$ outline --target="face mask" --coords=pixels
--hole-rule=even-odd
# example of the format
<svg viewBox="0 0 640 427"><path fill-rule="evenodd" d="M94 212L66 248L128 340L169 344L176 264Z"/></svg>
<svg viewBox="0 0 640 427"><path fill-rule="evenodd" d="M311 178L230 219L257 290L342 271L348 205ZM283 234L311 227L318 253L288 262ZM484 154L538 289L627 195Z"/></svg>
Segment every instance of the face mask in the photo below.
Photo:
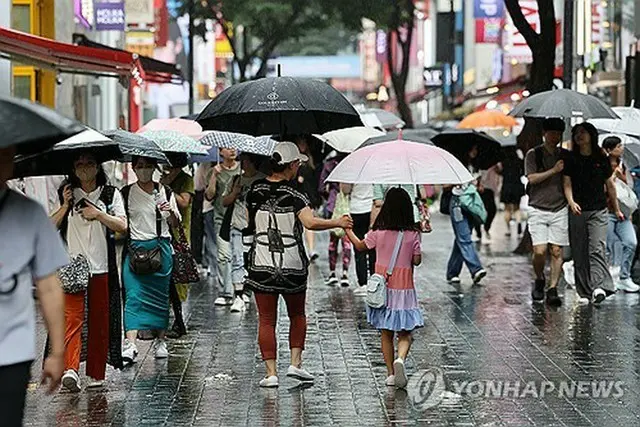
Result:
<svg viewBox="0 0 640 427"><path fill-rule="evenodd" d="M149 182L152 180L153 172L153 168L142 168L138 169L135 169L134 171L137 177L139 182L144 184Z"/></svg>
<svg viewBox="0 0 640 427"><path fill-rule="evenodd" d="M76 169L75 173L79 180L84 182L89 181L90 181L96 178L97 174L97 168L95 167L89 167L85 168L80 168Z"/></svg>

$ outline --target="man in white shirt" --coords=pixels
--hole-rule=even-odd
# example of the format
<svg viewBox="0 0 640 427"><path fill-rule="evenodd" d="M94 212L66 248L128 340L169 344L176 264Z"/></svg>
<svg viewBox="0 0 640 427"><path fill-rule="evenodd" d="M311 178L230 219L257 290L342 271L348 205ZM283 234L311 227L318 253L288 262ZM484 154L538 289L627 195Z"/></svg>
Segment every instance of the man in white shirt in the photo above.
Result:
<svg viewBox="0 0 640 427"><path fill-rule="evenodd" d="M374 193L372 184L353 184L355 185L341 184L341 190L350 196L350 213L354 223L353 229L358 238L363 239L369 230L371 223L371 215L374 199ZM363 295L366 291L366 286L369 276L374 273L376 258L375 250L370 251L355 251L355 256L356 270L359 287L354 293Z"/></svg>

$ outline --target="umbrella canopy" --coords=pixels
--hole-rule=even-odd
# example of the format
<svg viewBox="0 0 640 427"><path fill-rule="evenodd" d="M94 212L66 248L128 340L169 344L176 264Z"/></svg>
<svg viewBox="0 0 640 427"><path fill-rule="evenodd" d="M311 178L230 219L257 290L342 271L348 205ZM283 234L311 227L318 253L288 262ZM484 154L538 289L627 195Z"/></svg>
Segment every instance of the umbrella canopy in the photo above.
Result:
<svg viewBox="0 0 640 427"><path fill-rule="evenodd" d="M130 163L132 156L148 157L163 163L169 163L167 158L159 146L155 142L140 135L129 132L121 129L104 131L102 133L118 144L121 152L123 153L123 157L118 160Z"/></svg>
<svg viewBox="0 0 640 427"><path fill-rule="evenodd" d="M196 140L177 131L163 130L154 130L156 131L137 132L142 136L155 142L160 147L163 152L195 154L208 154L208 148L202 145Z"/></svg>
<svg viewBox="0 0 640 427"><path fill-rule="evenodd" d="M475 145L478 150L478 155L475 161L475 166L481 170L485 170L490 168L496 164L502 159L501 146L500 142L483 132L464 129L450 129L442 132L432 139L435 145L448 151L461 161L466 162L468 154Z"/></svg>
<svg viewBox="0 0 640 427"><path fill-rule="evenodd" d="M494 136L495 139L500 143L503 148L510 147L515 147L517 144L517 136L515 133L509 132L507 133Z"/></svg>
<svg viewBox="0 0 640 427"><path fill-rule="evenodd" d="M205 130L216 130L243 133L253 135L320 134L342 128L362 125L359 115L354 108L342 94L326 83L316 80L287 77L276 77L260 79L231 86L218 95L199 115L197 120Z"/></svg>
<svg viewBox="0 0 640 427"><path fill-rule="evenodd" d="M636 137L640 137L640 109L632 107L613 107L612 109L621 119L595 119L589 120L597 129L614 133L620 133Z"/></svg>
<svg viewBox="0 0 640 427"><path fill-rule="evenodd" d="M142 133L148 131L175 131L194 139L198 140L202 138L204 135L202 128L198 123L192 120L188 120L179 118L171 118L169 119L154 119L150 121L141 128L137 133Z"/></svg>
<svg viewBox="0 0 640 427"><path fill-rule="evenodd" d="M376 128L389 129L393 129L405 126L405 122L400 118L391 112L377 108L371 108L363 110L360 114L362 121L366 126Z"/></svg>
<svg viewBox="0 0 640 427"><path fill-rule="evenodd" d="M389 184L393 185L410 184L462 184L474 180L465 166L452 155L446 151L430 145L408 141L394 141L374 145L358 149L341 161L326 180L332 182L370 184Z"/></svg>
<svg viewBox="0 0 640 427"><path fill-rule="evenodd" d="M253 137L253 136L229 132L225 132L213 131L206 135L201 141L204 145L220 148L225 148L234 149L240 152L247 153L256 154L264 156L271 156L277 142L268 136Z"/></svg>
<svg viewBox="0 0 640 427"><path fill-rule="evenodd" d="M595 118L606 118L617 119L618 117L614 111L601 100L591 95L584 94L568 89L557 89L539 93L531 96L525 99L521 102L511 111L509 115L515 117L533 117L544 118L557 117L562 118L581 117L585 120Z"/></svg>
<svg viewBox="0 0 640 427"><path fill-rule="evenodd" d="M368 140L372 138L385 136L385 133L369 127L352 127L326 133L323 135L314 135L318 138L326 143L337 151L344 153L351 153Z"/></svg>
<svg viewBox="0 0 640 427"><path fill-rule="evenodd" d="M14 178L20 178L30 176L61 175L66 175L71 171L74 161L80 153L88 152L95 157L98 163L114 160L122 157L122 153L117 144L107 137L92 129L86 130L55 145L47 151L27 156L22 155L16 156Z"/></svg>
<svg viewBox="0 0 640 427"><path fill-rule="evenodd" d="M41 105L17 98L0 96L0 125L3 135L0 139L0 148L16 145L18 154L26 155L33 154L51 147L55 144L83 131L87 128L77 121L66 118L55 111Z"/></svg>
<svg viewBox="0 0 640 427"><path fill-rule="evenodd" d="M500 111L492 110L485 110L473 113L467 116L456 126L461 129L480 129L503 128L512 128L518 124L516 119L505 114Z"/></svg>
<svg viewBox="0 0 640 427"><path fill-rule="evenodd" d="M363 143L360 147L361 148L380 143L401 140L406 140L431 145L433 144L432 138L439 134L434 130L426 128L422 128L420 129L406 129L390 132L384 135L372 138Z"/></svg>

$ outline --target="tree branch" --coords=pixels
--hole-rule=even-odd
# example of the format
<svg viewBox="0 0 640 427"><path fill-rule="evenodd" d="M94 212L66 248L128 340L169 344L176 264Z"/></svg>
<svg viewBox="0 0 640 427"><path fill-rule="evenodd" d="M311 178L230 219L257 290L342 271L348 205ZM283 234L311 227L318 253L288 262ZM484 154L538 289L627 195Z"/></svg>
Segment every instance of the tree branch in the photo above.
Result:
<svg viewBox="0 0 640 427"><path fill-rule="evenodd" d="M533 50L538 44L540 39L540 35L534 31L526 19L519 4L518 0L504 0L505 4L515 26L522 35L530 48ZM538 0L538 5L542 1L550 2L552 0Z"/></svg>

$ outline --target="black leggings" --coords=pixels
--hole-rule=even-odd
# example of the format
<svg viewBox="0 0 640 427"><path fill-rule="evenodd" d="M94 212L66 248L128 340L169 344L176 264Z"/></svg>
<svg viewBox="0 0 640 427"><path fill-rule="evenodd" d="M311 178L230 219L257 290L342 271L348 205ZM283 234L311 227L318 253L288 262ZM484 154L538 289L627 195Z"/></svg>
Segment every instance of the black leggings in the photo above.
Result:
<svg viewBox="0 0 640 427"><path fill-rule="evenodd" d="M30 369L32 362L25 362L6 366L0 366L0 413L2 418L1 425L7 427L21 427L23 422L24 410L27 389L30 376Z"/></svg>
<svg viewBox="0 0 640 427"><path fill-rule="evenodd" d="M358 283L361 286L366 285L369 275L373 274L375 270L376 256L375 250L367 251L359 251L355 250L355 260ZM353 214L352 216L354 224L353 229L354 233L358 238L363 239L369 230L370 220L370 213L365 213L363 214Z"/></svg>
<svg viewBox="0 0 640 427"><path fill-rule="evenodd" d="M497 212L497 208L495 200L495 194L493 190L487 189L485 188L483 192L480 194L487 212L487 218L484 224L484 229L487 233L491 228L492 224L495 218ZM476 225L475 229L477 234L480 235L481 233L480 225Z"/></svg>

